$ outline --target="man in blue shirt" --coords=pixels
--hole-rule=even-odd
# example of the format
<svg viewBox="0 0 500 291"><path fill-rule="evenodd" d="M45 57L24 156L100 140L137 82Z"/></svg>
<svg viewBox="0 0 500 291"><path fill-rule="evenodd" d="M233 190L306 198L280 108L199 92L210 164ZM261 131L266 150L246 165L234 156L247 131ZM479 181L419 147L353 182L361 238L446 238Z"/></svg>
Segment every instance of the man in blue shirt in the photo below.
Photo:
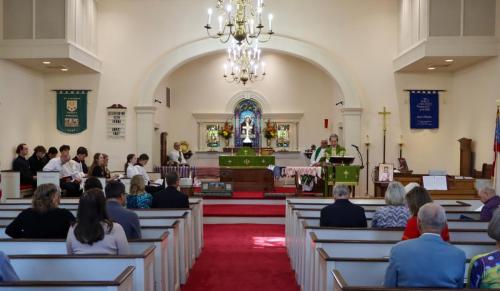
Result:
<svg viewBox="0 0 500 291"><path fill-rule="evenodd" d="M134 212L130 210L124 208L126 200L125 195L125 187L122 182L116 181L109 181L105 187L105 193L107 201L106 205L108 214L110 219L120 224L124 230L128 239L141 239L141 232L139 219L138 215Z"/></svg>
<svg viewBox="0 0 500 291"><path fill-rule="evenodd" d="M0 282L7 281L18 281L19 279L15 271L10 263L9 259L4 253L0 251Z"/></svg>
<svg viewBox="0 0 500 291"><path fill-rule="evenodd" d="M393 247L390 254L389 265L386 271L384 286L388 288L395 287L422 287L463 288L466 256L464 252L456 247L442 240L440 234L446 223L446 214L444 208L436 203L428 203L421 207L418 213L418 225L422 235L418 238L400 242Z"/></svg>

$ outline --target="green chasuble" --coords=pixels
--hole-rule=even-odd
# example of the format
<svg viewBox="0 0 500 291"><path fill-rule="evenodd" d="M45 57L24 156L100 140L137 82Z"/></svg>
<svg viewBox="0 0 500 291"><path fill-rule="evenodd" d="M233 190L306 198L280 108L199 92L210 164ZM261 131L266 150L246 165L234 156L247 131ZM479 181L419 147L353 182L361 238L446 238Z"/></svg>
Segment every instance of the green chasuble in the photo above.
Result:
<svg viewBox="0 0 500 291"><path fill-rule="evenodd" d="M344 156L346 152L346 149L343 147L339 145L338 145L334 148L330 146L325 150L325 158L328 159L331 157L338 156Z"/></svg>

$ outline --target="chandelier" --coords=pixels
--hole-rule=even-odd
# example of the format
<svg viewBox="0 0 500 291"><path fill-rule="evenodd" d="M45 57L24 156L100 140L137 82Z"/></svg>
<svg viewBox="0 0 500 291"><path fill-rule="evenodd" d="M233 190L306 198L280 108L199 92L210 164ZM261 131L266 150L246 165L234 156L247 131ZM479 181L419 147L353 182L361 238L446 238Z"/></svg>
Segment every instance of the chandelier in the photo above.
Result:
<svg viewBox="0 0 500 291"><path fill-rule="evenodd" d="M230 83L243 83L244 86L248 81L255 82L264 79L266 74L265 69L265 64L261 59L262 52L258 45L259 41L256 41L254 47L247 44L238 45L236 41L233 41L227 50L228 56L226 63L224 65L224 74L223 76L226 81Z"/></svg>
<svg viewBox="0 0 500 291"><path fill-rule="evenodd" d="M212 38L218 39L223 43L227 43L232 38L240 45L244 42L250 45L256 40L263 42L267 42L274 33L272 29L273 14L268 14L268 27L267 32L263 32L264 26L262 22L262 15L264 4L264 0L256 0L255 8L252 4L253 0L217 0L216 11L218 26L217 32L212 32L212 24L211 26L212 16L214 11L210 8L208 11L208 20L205 26L208 36Z"/></svg>

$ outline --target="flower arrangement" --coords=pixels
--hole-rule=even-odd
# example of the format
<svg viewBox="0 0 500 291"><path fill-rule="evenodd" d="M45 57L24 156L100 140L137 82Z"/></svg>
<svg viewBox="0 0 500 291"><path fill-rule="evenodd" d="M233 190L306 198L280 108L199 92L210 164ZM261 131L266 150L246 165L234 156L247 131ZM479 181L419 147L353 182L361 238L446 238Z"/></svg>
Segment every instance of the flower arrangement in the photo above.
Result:
<svg viewBox="0 0 500 291"><path fill-rule="evenodd" d="M226 121L221 129L219 129L219 135L225 139L227 140L227 139L231 138L233 130L233 125L227 121Z"/></svg>
<svg viewBox="0 0 500 291"><path fill-rule="evenodd" d="M276 138L277 134L277 130L275 125L270 122L270 120L269 119L266 123L266 127L264 131L264 137L267 139L271 139Z"/></svg>

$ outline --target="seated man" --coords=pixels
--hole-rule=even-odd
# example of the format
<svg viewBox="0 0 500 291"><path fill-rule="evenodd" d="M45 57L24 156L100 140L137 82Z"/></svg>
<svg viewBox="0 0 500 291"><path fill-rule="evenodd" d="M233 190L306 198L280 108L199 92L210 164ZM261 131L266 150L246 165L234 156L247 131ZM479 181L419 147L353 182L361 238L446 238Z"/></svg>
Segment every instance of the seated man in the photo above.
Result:
<svg viewBox="0 0 500 291"><path fill-rule="evenodd" d="M28 148L26 144L22 143L17 146L16 150L16 154L18 154L17 158L13 160L12 165L12 170L20 172L20 181L21 185L34 185L34 177L31 171L29 162L26 158L28 154Z"/></svg>
<svg viewBox="0 0 500 291"><path fill-rule="evenodd" d="M76 156L73 159L73 161L77 162L80 169L78 170L81 172L85 174L88 174L88 167L86 164L85 160L88 156L88 150L84 147L79 147L77 150Z"/></svg>
<svg viewBox="0 0 500 291"><path fill-rule="evenodd" d="M140 223L138 215L133 211L123 208L126 203L125 192L125 188L124 184L118 181L110 181L105 185L106 204L107 212L110 219L120 224L124 230L127 237L127 239L141 239L141 234Z"/></svg>
<svg viewBox="0 0 500 291"><path fill-rule="evenodd" d="M484 205L482 208L480 215L480 220L483 221L490 221L492 217L494 211L499 207L500 203L500 197L496 195L495 191L493 188L489 187L484 187L479 190L478 193L479 198Z"/></svg>
<svg viewBox="0 0 500 291"><path fill-rule="evenodd" d="M59 150L60 152L60 157L53 158L47 163L43 169L43 171L52 171L60 173L60 187L68 192L65 193L68 196L79 196L81 193L80 186L84 174L79 171L80 167L78 163L72 160L69 153L70 149L70 145L62 145Z"/></svg>
<svg viewBox="0 0 500 291"><path fill-rule="evenodd" d="M179 165L187 164L187 163L181 150L180 149L180 143L176 142L175 142L173 146L174 148L173 150L169 152L168 156L170 161L172 161Z"/></svg>
<svg viewBox="0 0 500 291"><path fill-rule="evenodd" d="M49 148L46 154L43 159L43 166L44 166L52 159L57 157L58 153L58 151L56 147L49 147Z"/></svg>
<svg viewBox="0 0 500 291"><path fill-rule="evenodd" d="M46 148L40 145L39 145L34 148L34 151L32 155L28 160L30 165L30 167L33 176L37 176L37 172L42 171L44 166L45 166L44 158L46 153Z"/></svg>
<svg viewBox="0 0 500 291"><path fill-rule="evenodd" d="M321 140L321 142L320 147L319 147L312 153L310 161L310 166L319 166L321 163L322 158L324 160L325 155L325 151L328 147L328 141L326 140Z"/></svg>
<svg viewBox="0 0 500 291"><path fill-rule="evenodd" d="M464 283L464 277L466 257L464 251L442 240L440 235L446 224L446 214L444 208L438 204L433 202L429 202L420 208L418 212L418 225L422 235L418 238L401 242L395 245L391 250L390 254L389 265L386 271L384 286L388 288L397 287L411 287L462 288Z"/></svg>
<svg viewBox="0 0 500 291"><path fill-rule="evenodd" d="M335 227L367 227L367 222L364 210L361 206L354 204L349 201L350 189L345 185L336 185L333 190L333 194L335 201L334 203L323 208L320 215L320 226Z"/></svg>
<svg viewBox="0 0 500 291"><path fill-rule="evenodd" d="M189 201L188 196L181 192L176 189L179 187L179 178L177 172L168 172L165 178L167 183L167 188L160 191L152 194L153 196L152 208L189 208Z"/></svg>

